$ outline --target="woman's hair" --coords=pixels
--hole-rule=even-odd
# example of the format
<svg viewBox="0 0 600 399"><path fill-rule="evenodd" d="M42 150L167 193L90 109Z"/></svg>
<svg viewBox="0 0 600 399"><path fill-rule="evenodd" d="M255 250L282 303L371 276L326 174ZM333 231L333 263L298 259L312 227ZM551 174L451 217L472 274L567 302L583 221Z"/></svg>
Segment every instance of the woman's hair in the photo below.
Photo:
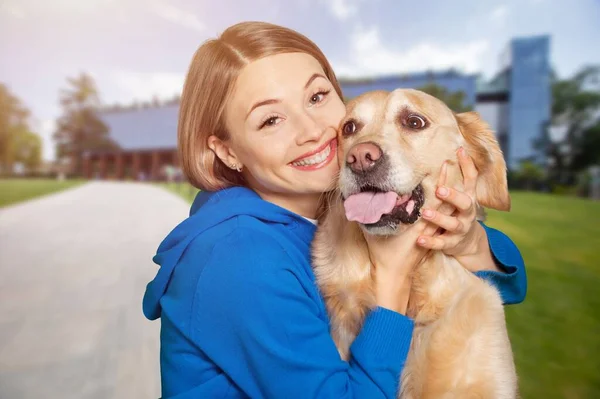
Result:
<svg viewBox="0 0 600 399"><path fill-rule="evenodd" d="M242 68L251 62L267 56L285 53L305 53L314 57L319 63L338 94L342 98L341 90L332 68L323 53L313 42L303 35L290 29L264 22L243 22L230 27L217 38L206 42L195 52L185 81L180 104L178 128L178 148L182 169L191 184L200 189L212 191L236 185L244 185L244 179L240 173L231 169L220 160L208 146L208 139L212 134L224 141L229 140L229 133L226 128L224 118L225 105Z"/></svg>

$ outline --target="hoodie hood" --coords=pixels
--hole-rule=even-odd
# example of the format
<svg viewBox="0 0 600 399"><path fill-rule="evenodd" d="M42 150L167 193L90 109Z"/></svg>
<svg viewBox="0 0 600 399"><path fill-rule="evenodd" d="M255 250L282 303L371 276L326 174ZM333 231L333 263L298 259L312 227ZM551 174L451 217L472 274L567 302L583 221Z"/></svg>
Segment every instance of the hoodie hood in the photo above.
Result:
<svg viewBox="0 0 600 399"><path fill-rule="evenodd" d="M160 266L156 276L147 286L143 301L143 313L150 321L159 318L161 314L160 299L166 291L173 272L176 266L187 247L197 236L208 229L236 216L247 215L272 223L290 224L302 217L283 208L264 200L252 190L242 187L235 187L213 192L199 192L196 197L191 207L189 217L172 230L159 246L156 254L152 261Z"/></svg>

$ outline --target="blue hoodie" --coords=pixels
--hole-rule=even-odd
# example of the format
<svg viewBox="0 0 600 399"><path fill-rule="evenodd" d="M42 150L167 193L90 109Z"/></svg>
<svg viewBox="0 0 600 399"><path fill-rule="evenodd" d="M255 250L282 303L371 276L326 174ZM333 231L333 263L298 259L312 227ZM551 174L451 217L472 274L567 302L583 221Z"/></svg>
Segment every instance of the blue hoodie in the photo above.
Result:
<svg viewBox="0 0 600 399"><path fill-rule="evenodd" d="M191 209L190 216L173 230L160 245L153 261L161 266L154 280L148 284L143 302L144 315L150 319L161 318L161 374L163 398L364 398L394 398L398 387L398 382L410 345L413 328L412 319L380 307L367 316L363 328L351 347L351 361L341 360L329 332L329 323L324 303L317 289L310 263L310 246L316 227L304 218L262 199L253 190L237 187L211 193L199 193ZM485 272L479 273L498 287L505 303L516 303L525 299L526 283L523 261L516 246L502 233L486 227L492 251L507 273Z"/></svg>

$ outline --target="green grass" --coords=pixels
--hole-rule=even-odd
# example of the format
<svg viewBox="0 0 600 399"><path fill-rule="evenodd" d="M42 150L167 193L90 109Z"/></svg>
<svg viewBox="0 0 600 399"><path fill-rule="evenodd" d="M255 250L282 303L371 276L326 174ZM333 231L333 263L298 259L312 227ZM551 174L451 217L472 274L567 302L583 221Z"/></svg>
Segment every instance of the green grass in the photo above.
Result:
<svg viewBox="0 0 600 399"><path fill-rule="evenodd" d="M508 328L515 355L523 398L600 398L600 203L580 199L539 194L518 192L511 193L513 206L510 213L490 211L487 224L504 232L517 244L524 258L528 275L528 293L524 303L506 307Z"/></svg>
<svg viewBox="0 0 600 399"><path fill-rule="evenodd" d="M6 206L62 190L82 184L86 180L72 180L58 181L54 179L14 179L0 179L0 207Z"/></svg>
<svg viewBox="0 0 600 399"><path fill-rule="evenodd" d="M190 184L186 182L182 182L178 183L174 182L169 183L167 182L161 182L155 184L177 194L185 199L188 203L192 203L198 191L198 190Z"/></svg>
<svg viewBox="0 0 600 399"><path fill-rule="evenodd" d="M488 211L487 224L507 234L518 246L524 258L528 276L528 293L524 303L506 307L507 323L515 355L521 393L524 399L553 398L577 399L600 398L600 203L575 198L523 192L512 192L512 212ZM193 198L187 186L182 184L179 188L173 184L170 188L191 202Z"/></svg>

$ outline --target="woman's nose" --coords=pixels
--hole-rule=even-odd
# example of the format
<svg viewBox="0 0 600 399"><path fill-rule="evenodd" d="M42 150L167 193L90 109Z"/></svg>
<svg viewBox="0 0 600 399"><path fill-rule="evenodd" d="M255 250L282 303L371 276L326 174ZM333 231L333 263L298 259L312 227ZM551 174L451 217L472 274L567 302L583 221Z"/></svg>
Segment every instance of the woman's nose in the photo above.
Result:
<svg viewBox="0 0 600 399"><path fill-rule="evenodd" d="M320 123L318 119L310 115L305 114L299 117L300 122L300 126L299 133L297 139L297 144L300 145L312 141L319 141L322 135L324 130Z"/></svg>

